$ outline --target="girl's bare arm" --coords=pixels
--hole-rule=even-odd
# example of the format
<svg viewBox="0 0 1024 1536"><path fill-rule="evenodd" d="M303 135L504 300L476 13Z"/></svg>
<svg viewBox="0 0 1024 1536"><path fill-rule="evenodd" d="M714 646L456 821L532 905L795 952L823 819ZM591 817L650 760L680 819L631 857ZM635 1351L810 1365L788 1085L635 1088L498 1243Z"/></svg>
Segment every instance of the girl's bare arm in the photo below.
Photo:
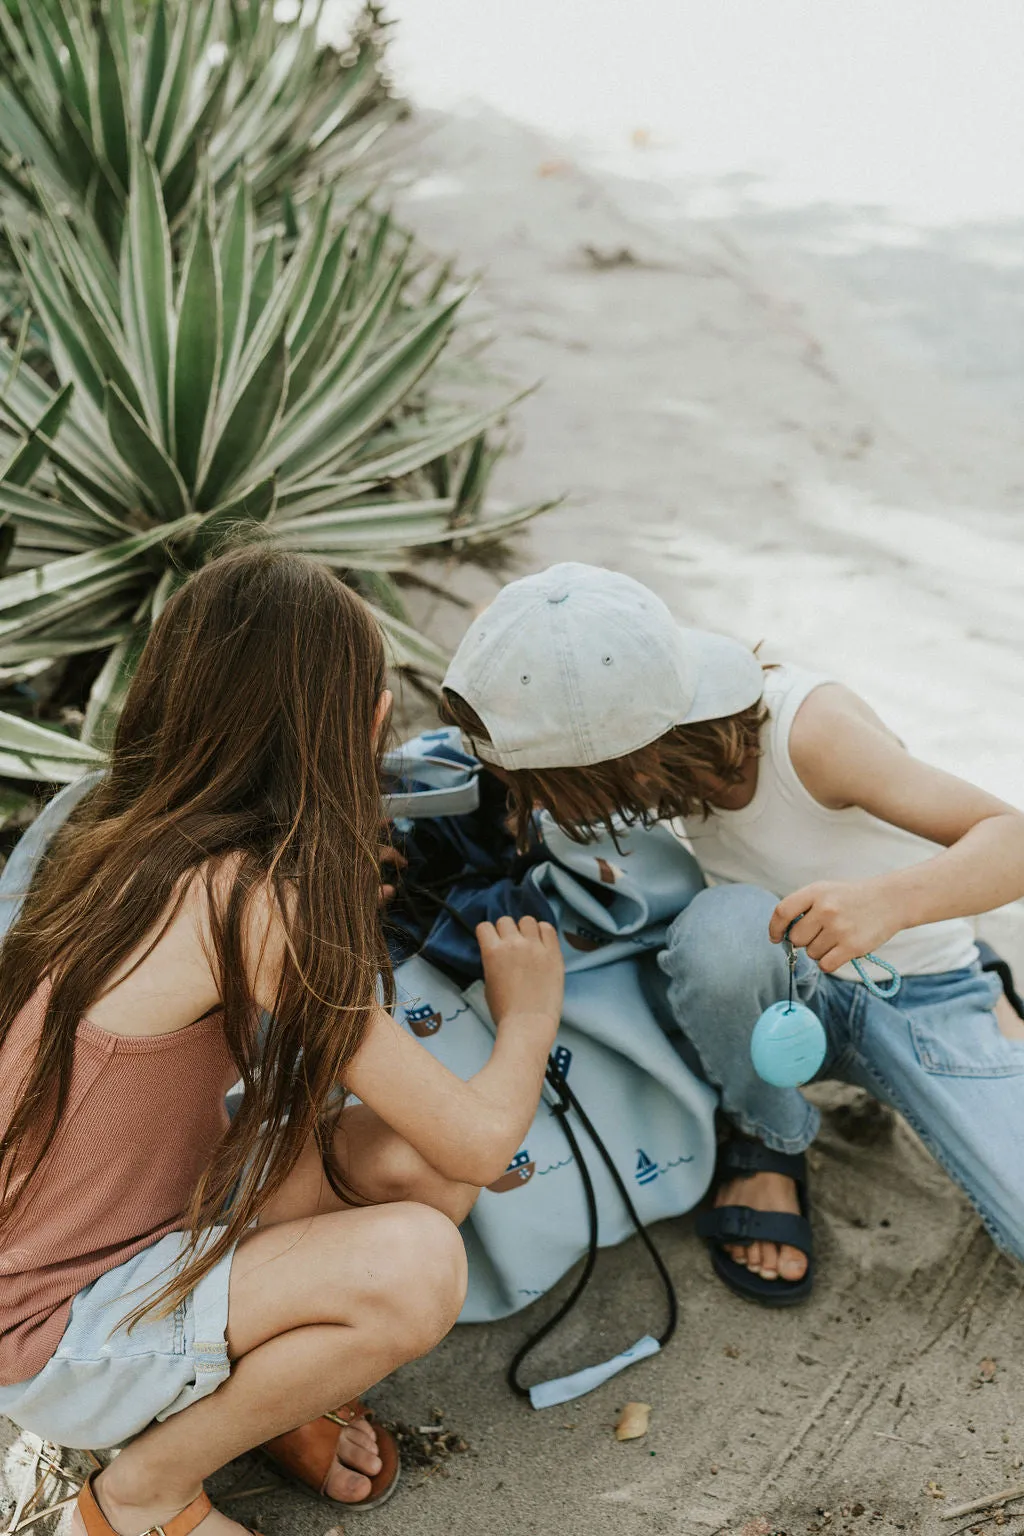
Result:
<svg viewBox="0 0 1024 1536"><path fill-rule="evenodd" d="M506 916L495 927L484 923L477 931L483 958L489 1008L498 1030L489 1062L466 1082L452 1073L382 1010L378 1012L347 1073L346 1086L407 1141L445 1178L480 1186L497 1179L521 1144L539 1101L547 1058L557 1030L561 1009L564 967L555 929L526 916L518 925Z"/></svg>
<svg viewBox="0 0 1024 1536"><path fill-rule="evenodd" d="M423 1156L446 1179L479 1186L492 1182L503 1172L522 1141L539 1101L547 1059L559 1025L564 981L564 965L557 935L550 925L525 916L519 924L505 916L495 926L486 922L476 929L484 966L488 1004L498 1032L491 1055L482 1069L467 1081L455 1075L382 1009L376 1009L365 1037L346 1071L345 1086ZM285 926L275 895L261 890L251 898L246 918L246 961L254 998L261 1008L272 1012L286 951Z"/></svg>
<svg viewBox="0 0 1024 1536"><path fill-rule="evenodd" d="M882 820L943 846L943 852L907 868L859 882L820 881L791 894L776 909L770 931L776 943L799 913L806 914L790 936L829 972L883 943L901 929L948 918L975 915L1024 896L1024 814L977 787L913 758L864 702L845 689L832 684L812 692L795 718L790 745L794 767L808 792L828 809L859 807Z"/></svg>

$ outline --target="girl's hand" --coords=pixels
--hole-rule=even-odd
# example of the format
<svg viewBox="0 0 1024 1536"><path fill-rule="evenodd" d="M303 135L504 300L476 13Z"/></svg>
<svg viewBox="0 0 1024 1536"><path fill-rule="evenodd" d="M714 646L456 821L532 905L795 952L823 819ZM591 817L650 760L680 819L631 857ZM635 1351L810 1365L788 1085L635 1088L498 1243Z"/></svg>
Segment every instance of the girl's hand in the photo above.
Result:
<svg viewBox="0 0 1024 1536"><path fill-rule="evenodd" d="M382 844L379 848L379 861L383 875L390 872L392 881L397 880L397 873L407 866L408 861L398 850L391 846ZM395 897L397 888L396 884L382 880L381 891L381 901L384 905ZM391 866L391 870L387 871L387 866Z"/></svg>
<svg viewBox="0 0 1024 1536"><path fill-rule="evenodd" d="M859 958L883 944L906 924L893 894L880 879L858 882L818 882L802 888L779 903L770 921L769 934L774 943L781 943L791 922L790 941L818 962L824 972L833 973L854 958Z"/></svg>
<svg viewBox="0 0 1024 1536"><path fill-rule="evenodd" d="M498 1026L514 1015L541 1018L548 1022L552 1039L560 1021L564 983L564 963L555 929L546 922L538 923L532 916L524 916L518 924L509 916L502 916L495 925L487 922L478 925L476 932L484 967L487 1001L493 1019Z"/></svg>

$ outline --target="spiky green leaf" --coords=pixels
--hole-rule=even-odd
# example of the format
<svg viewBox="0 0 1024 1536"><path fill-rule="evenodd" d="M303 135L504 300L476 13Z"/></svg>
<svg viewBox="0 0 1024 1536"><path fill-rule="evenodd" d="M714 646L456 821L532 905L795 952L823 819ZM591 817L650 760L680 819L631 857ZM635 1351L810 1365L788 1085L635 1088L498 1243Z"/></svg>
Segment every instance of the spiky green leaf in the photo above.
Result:
<svg viewBox="0 0 1024 1536"><path fill-rule="evenodd" d="M31 251L26 251L18 240L12 238L12 247L35 306L45 325L58 371L65 382L75 382L99 407L103 394L103 382L99 371L73 315L66 290L60 277L54 268L42 240L36 236L32 243Z"/></svg>
<svg viewBox="0 0 1024 1536"><path fill-rule="evenodd" d="M195 5L182 3L177 9L176 24L169 44L163 79L154 112L147 143L155 164L163 169L185 98L191 71L194 66L193 39Z"/></svg>
<svg viewBox="0 0 1024 1536"><path fill-rule="evenodd" d="M114 532L108 523L80 505L69 504L69 500L50 500L6 480L0 480L0 518L12 520L23 534L32 537L40 534L53 535L48 547L61 549L68 554L110 543ZM120 529L121 535L128 530Z"/></svg>
<svg viewBox="0 0 1024 1536"><path fill-rule="evenodd" d="M250 185L244 178L238 185L219 241L219 260L221 284L222 338L221 381L228 377L237 362L244 337L244 320L249 308L254 270L254 218Z"/></svg>
<svg viewBox="0 0 1024 1536"><path fill-rule="evenodd" d="M140 109L140 124L143 138L148 139L166 69L169 41L169 31L167 9L167 0L156 0L148 26L145 47L145 66L141 92Z"/></svg>
<svg viewBox="0 0 1024 1536"><path fill-rule="evenodd" d="M202 520L197 514L190 514L172 523L166 524L123 540L104 549L53 562L44 567L0 580L0 613L6 613L36 599L50 597L96 580L101 581L137 562L150 549L193 531Z"/></svg>
<svg viewBox="0 0 1024 1536"><path fill-rule="evenodd" d="M172 253L160 182L152 155L137 147L134 156L122 268L122 298L126 330L139 358L148 422L165 447L169 440L169 379L172 300Z"/></svg>
<svg viewBox="0 0 1024 1536"><path fill-rule="evenodd" d="M371 350L396 303L402 279L401 267L396 265L369 297L368 301L331 354L329 363L323 368L314 384L296 400L294 392L289 392L291 405L267 451L268 460L295 459L295 473L309 472L298 458L305 446L318 439L325 426L335 420L348 383L359 376L360 365Z"/></svg>
<svg viewBox="0 0 1024 1536"><path fill-rule="evenodd" d="M0 480L12 486L26 487L48 455L44 439L56 436L71 403L74 387L70 381L57 393L39 421L30 431L0 474Z"/></svg>
<svg viewBox="0 0 1024 1536"><path fill-rule="evenodd" d="M404 399L441 352L451 332L458 300L438 313L425 317L338 392L337 398L322 401L313 423L307 425L303 440L286 458L282 469L285 474L309 474L339 460L342 454L383 420Z"/></svg>
<svg viewBox="0 0 1024 1536"><path fill-rule="evenodd" d="M52 30L49 18L45 11L31 5L25 5L20 12L20 19L37 65L42 65L49 78L44 82L42 69L36 76L36 84L41 96L45 98L54 117L61 97L67 89L65 77L59 59L60 44Z"/></svg>
<svg viewBox="0 0 1024 1536"><path fill-rule="evenodd" d="M90 770L104 765L103 755L90 745L7 712L0 712L0 773L12 778L59 783L71 782Z"/></svg>
<svg viewBox="0 0 1024 1536"><path fill-rule="evenodd" d="M277 477L270 476L265 479L249 486L243 491L217 506L204 516L203 528L204 532L214 527L219 520L225 524L244 522L263 522L272 517L277 498Z"/></svg>
<svg viewBox="0 0 1024 1536"><path fill-rule="evenodd" d="M424 675L439 682L447 670L448 658L444 651L413 628L385 611L371 604L371 608L383 631L391 665L399 669L407 669Z"/></svg>
<svg viewBox="0 0 1024 1536"><path fill-rule="evenodd" d="M250 345L257 326L267 307L278 281L280 256L279 240L276 234L271 236L255 263L244 325L243 342Z"/></svg>
<svg viewBox="0 0 1024 1536"><path fill-rule="evenodd" d="M126 193L130 178L129 138L126 105L126 85L123 79L115 45L105 18L101 14L95 22L98 48L97 89L99 112L106 161Z"/></svg>
<svg viewBox="0 0 1024 1536"><path fill-rule="evenodd" d="M108 386L106 401L106 417L112 440L123 461L131 471L150 504L168 521L185 515L189 504L188 493L178 469L146 425L135 412L115 384Z"/></svg>
<svg viewBox="0 0 1024 1536"><path fill-rule="evenodd" d="M148 635L148 623L140 622L134 626L130 635L111 650L90 691L82 732L82 741L103 752L109 752L112 747L118 718Z"/></svg>
<svg viewBox="0 0 1024 1536"><path fill-rule="evenodd" d="M220 287L209 197L204 197L183 273L178 309L174 378L174 439L176 463L187 486L195 487L205 426L213 408L219 367L221 339Z"/></svg>
<svg viewBox="0 0 1024 1536"><path fill-rule="evenodd" d="M213 507L256 462L261 447L271 433L284 399L287 377L287 352L283 327L252 372L247 384L239 391L234 405L218 436L197 500L200 507Z"/></svg>
<svg viewBox="0 0 1024 1536"><path fill-rule="evenodd" d="M356 458L348 472L353 482L383 481L401 478L455 450L504 418L513 405L523 398L521 394L483 412L468 416L458 416L452 421L383 452Z"/></svg>

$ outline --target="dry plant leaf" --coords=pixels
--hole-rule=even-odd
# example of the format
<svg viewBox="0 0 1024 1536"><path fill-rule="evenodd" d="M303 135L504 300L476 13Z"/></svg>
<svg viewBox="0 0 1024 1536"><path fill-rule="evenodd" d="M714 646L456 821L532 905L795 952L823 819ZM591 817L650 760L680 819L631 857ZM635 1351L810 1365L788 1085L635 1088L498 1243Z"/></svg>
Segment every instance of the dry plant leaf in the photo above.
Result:
<svg viewBox="0 0 1024 1536"><path fill-rule="evenodd" d="M640 1402L630 1402L625 1405L616 1424L615 1433L617 1440L623 1441L641 1438L647 1434L652 1410L651 1405Z"/></svg>

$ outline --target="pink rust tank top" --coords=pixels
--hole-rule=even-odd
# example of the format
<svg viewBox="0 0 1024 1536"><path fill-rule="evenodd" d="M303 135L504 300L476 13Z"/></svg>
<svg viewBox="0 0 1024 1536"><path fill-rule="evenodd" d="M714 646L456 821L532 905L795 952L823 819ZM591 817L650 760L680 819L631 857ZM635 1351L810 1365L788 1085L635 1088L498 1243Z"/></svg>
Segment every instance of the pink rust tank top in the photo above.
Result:
<svg viewBox="0 0 1024 1536"><path fill-rule="evenodd" d="M184 1214L196 1185L228 1123L224 1099L238 1075L224 1036L219 1011L173 1033L139 1038L111 1034L84 1020L78 1026L69 1096L54 1142L9 1227L0 1236L0 1386L21 1383L41 1371L60 1343L75 1295L97 1278L172 1231L185 1229ZM49 993L45 982L20 1012L0 1051L0 1130L7 1130L38 1044Z"/></svg>

